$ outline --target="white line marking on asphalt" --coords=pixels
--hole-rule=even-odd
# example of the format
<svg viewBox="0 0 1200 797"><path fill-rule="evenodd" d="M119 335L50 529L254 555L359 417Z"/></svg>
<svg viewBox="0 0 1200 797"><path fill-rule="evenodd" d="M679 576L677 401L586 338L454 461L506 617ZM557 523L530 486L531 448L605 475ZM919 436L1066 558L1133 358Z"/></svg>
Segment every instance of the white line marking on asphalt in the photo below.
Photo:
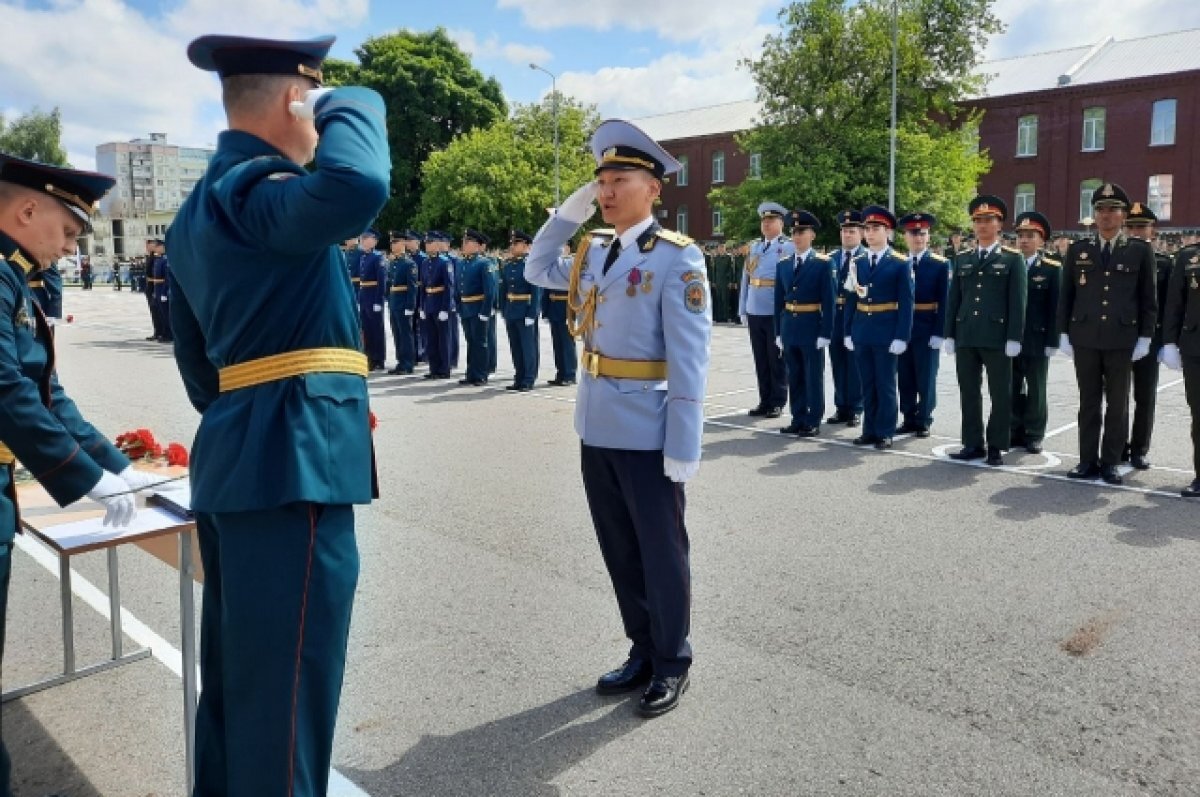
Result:
<svg viewBox="0 0 1200 797"><path fill-rule="evenodd" d="M142 622L122 606L121 611L122 627L126 635L139 645L150 649L153 656L177 677L182 677L182 656L180 651ZM109 598L73 568L71 572L72 592L105 619L110 619ZM28 535L17 535L15 545L42 566L56 579L59 575L58 557L47 548L34 540ZM329 797L370 797L367 793L335 770L331 768L329 777L328 792Z"/></svg>

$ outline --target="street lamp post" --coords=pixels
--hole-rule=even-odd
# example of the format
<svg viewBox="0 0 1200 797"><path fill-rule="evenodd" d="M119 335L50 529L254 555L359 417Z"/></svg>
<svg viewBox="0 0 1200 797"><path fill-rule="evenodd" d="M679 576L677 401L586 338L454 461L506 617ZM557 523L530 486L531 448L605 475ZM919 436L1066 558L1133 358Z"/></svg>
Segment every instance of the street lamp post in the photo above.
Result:
<svg viewBox="0 0 1200 797"><path fill-rule="evenodd" d="M554 202L556 209L559 205L560 193L559 168L559 123L558 116L559 100L556 87L556 75L548 70L531 62L528 66L533 70L542 72L550 76L552 80L552 110L554 125Z"/></svg>
<svg viewBox="0 0 1200 797"><path fill-rule="evenodd" d="M891 104L890 127L888 207L889 211L895 213L896 163L897 115L897 66L898 44L898 13L897 0L892 1L892 54L891 77Z"/></svg>

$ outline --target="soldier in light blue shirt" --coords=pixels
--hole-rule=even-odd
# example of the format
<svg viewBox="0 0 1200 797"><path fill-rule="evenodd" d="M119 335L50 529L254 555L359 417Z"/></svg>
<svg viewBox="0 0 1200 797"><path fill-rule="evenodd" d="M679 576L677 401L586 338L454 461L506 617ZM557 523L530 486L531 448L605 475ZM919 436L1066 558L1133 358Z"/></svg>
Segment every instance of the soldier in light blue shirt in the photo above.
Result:
<svg viewBox="0 0 1200 797"><path fill-rule="evenodd" d="M781 205L773 202L763 202L758 208L763 238L753 243L745 262L739 295L739 317L748 329L755 367L760 403L748 412L749 416L779 417L787 400L787 385L782 352L776 344L777 331L775 327L775 292L777 263L794 255L794 247L790 239L783 234L784 219L789 211Z"/></svg>
<svg viewBox="0 0 1200 797"><path fill-rule="evenodd" d="M582 442L583 481L603 557L614 586L625 630L632 643L626 663L599 678L596 689L600 694L618 694L646 686L637 710L649 718L673 709L687 687L691 661L689 541L684 523L684 484L699 468L711 322L710 295L701 252L689 238L660 228L653 218L653 202L660 196L663 177L680 169L679 163L638 128L621 120L607 120L598 127L592 139L597 179L575 191L537 233L525 266L526 279L545 288L568 292L569 325L585 341L574 424ZM593 200L599 200L605 222L614 227L586 234L569 266L559 258L560 248L595 211Z"/></svg>

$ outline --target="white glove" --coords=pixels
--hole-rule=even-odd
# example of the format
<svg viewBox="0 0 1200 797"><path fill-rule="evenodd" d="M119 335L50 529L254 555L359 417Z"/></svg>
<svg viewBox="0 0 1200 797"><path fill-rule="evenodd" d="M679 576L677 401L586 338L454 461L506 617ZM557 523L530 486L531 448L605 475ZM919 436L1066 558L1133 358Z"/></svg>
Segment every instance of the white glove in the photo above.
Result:
<svg viewBox="0 0 1200 797"><path fill-rule="evenodd" d="M528 317L524 319L524 325L528 327L529 326L534 326L536 323L536 319Z"/></svg>
<svg viewBox="0 0 1200 797"><path fill-rule="evenodd" d="M437 317L439 321L446 322L449 318L448 311L442 311L439 312Z"/></svg>
<svg viewBox="0 0 1200 797"><path fill-rule="evenodd" d="M486 315L480 314L478 317L480 321L486 322L490 320L490 315Z"/></svg>
<svg viewBox="0 0 1200 797"><path fill-rule="evenodd" d="M52 316L47 316L46 319L47 325L52 328L56 325L57 319Z"/></svg>
<svg viewBox="0 0 1200 797"><path fill-rule="evenodd" d="M944 338L937 336L931 336L929 340L929 347L931 350L940 351L944 344Z"/></svg>
<svg viewBox="0 0 1200 797"><path fill-rule="evenodd" d="M843 340L843 344L845 348L849 351L854 351L854 346L851 336L845 336Z"/></svg>
<svg viewBox="0 0 1200 797"><path fill-rule="evenodd" d="M589 219L595 212L596 208L594 200L598 192L598 184L593 180L576 189L562 204L557 211L557 215L570 222L581 225Z"/></svg>
<svg viewBox="0 0 1200 797"><path fill-rule="evenodd" d="M426 320L427 316L425 311L421 309L419 316L421 320Z"/></svg>
<svg viewBox="0 0 1200 797"><path fill-rule="evenodd" d="M144 495L148 493L155 487L162 483L163 479L136 469L131 465L124 469L119 475L129 488L140 494Z"/></svg>
<svg viewBox="0 0 1200 797"><path fill-rule="evenodd" d="M127 526L136 515L136 507L133 495L128 493L129 485L120 477L105 470L98 481L88 493L87 497L104 505L106 512L102 525L117 528Z"/></svg>
<svg viewBox="0 0 1200 797"><path fill-rule="evenodd" d="M410 317L414 315L414 311L412 310L404 310L403 312L405 317ZM422 312L422 317L424 317L424 315Z"/></svg>
<svg viewBox="0 0 1200 797"><path fill-rule="evenodd" d="M889 347L889 353L896 355L902 355L907 349L908 345L906 341L901 340L893 340Z"/></svg>
<svg viewBox="0 0 1200 797"><path fill-rule="evenodd" d="M747 314L743 313L739 317L742 325L748 325L748 318Z"/></svg>
<svg viewBox="0 0 1200 797"><path fill-rule="evenodd" d="M782 340L780 336L775 337L775 343L776 347L782 350L783 348Z"/></svg>
<svg viewBox="0 0 1200 797"><path fill-rule="evenodd" d="M290 112L299 119L314 119L316 106L322 97L332 91L333 89L329 87L324 87L307 90L304 101L294 101L290 103L289 108Z"/></svg>
<svg viewBox="0 0 1200 797"><path fill-rule="evenodd" d="M946 338L943 343L942 350L943 353L949 356L953 356L955 352L955 339L951 338Z"/></svg>
<svg viewBox="0 0 1200 797"><path fill-rule="evenodd" d="M1044 350L1045 358L1051 358L1058 353L1058 349L1055 347L1047 346Z"/></svg>
<svg viewBox="0 0 1200 797"><path fill-rule="evenodd" d="M161 296L163 297L160 297L160 302L167 302L169 297L165 296Z"/></svg>
<svg viewBox="0 0 1200 797"><path fill-rule="evenodd" d="M664 473L672 482L683 483L695 476L698 471L700 465L700 461L682 461L664 456Z"/></svg>
<svg viewBox="0 0 1200 797"><path fill-rule="evenodd" d="M830 343L829 339L821 337L817 337L815 344L816 348L819 350L827 348Z"/></svg>
<svg viewBox="0 0 1200 797"><path fill-rule="evenodd" d="M1022 345L1020 342L1010 340L1005 343L1005 355L1010 358L1015 358L1021 353Z"/></svg>
<svg viewBox="0 0 1200 797"><path fill-rule="evenodd" d="M1069 335L1063 332L1060 336L1060 340L1059 349L1064 356L1068 358L1073 358L1073 348L1070 342Z"/></svg>
<svg viewBox="0 0 1200 797"><path fill-rule="evenodd" d="M378 313L383 311L381 310L383 309L381 305L375 304L377 305L373 305L373 311Z"/></svg>
<svg viewBox="0 0 1200 797"><path fill-rule="evenodd" d="M1179 349L1176 344L1166 344L1160 352L1161 362L1169 368L1178 371L1182 369L1182 363Z"/></svg>
<svg viewBox="0 0 1200 797"><path fill-rule="evenodd" d="M1149 353L1151 339L1143 337L1142 338L1138 338L1134 349L1132 353L1132 361L1137 361L1147 356Z"/></svg>

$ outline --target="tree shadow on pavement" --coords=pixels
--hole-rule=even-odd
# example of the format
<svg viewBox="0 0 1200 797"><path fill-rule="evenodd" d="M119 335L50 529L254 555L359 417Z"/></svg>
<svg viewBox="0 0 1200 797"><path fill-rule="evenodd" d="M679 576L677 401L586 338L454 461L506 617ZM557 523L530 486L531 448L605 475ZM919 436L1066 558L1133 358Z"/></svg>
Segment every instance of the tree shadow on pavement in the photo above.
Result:
<svg viewBox="0 0 1200 797"><path fill-rule="evenodd" d="M59 745L53 736L19 700L3 703L0 712L2 719L2 735L12 761L12 794L16 797L39 797L50 793L66 797L103 797L100 793L76 766L70 757Z"/></svg>
<svg viewBox="0 0 1200 797"><path fill-rule="evenodd" d="M550 781L611 742L646 723L636 716L629 700L603 699L588 688L559 698L547 704L448 736L424 736L395 762L382 769L370 771L339 767L345 775L369 793L383 795L424 795L431 797L557 797L561 792ZM595 718L583 719L599 712Z"/></svg>

